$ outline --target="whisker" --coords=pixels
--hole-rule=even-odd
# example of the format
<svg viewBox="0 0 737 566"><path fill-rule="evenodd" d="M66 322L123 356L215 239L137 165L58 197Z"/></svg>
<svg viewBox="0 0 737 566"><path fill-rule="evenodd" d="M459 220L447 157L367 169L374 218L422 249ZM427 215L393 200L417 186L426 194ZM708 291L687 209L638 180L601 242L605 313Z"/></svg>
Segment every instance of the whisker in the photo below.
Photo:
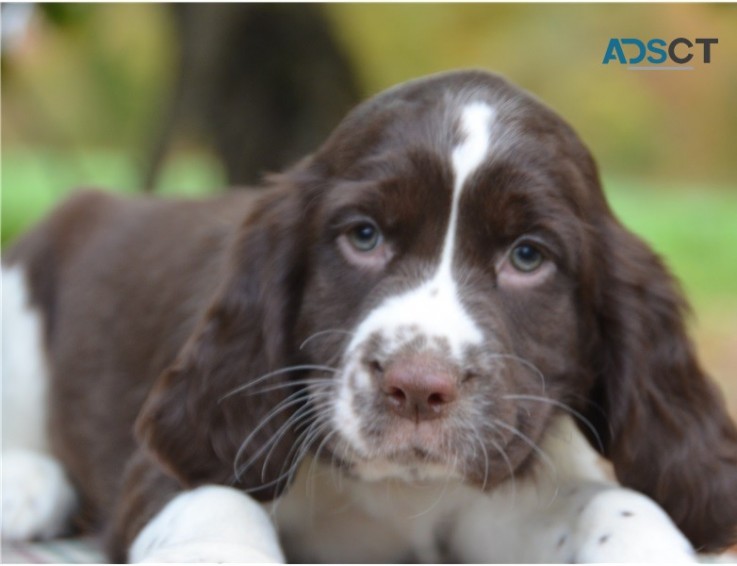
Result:
<svg viewBox="0 0 737 566"><path fill-rule="evenodd" d="M312 423L297 436L285 458L277 477L285 477L291 481L293 471L295 474L301 462L301 449L299 448L304 440L311 437L312 432ZM264 464L262 468L262 480L265 479L265 469L273 453L273 449L277 444L273 444L271 449L264 460ZM308 419L319 410L317 408L307 412L308 414L302 416Z"/></svg>
<svg viewBox="0 0 737 566"><path fill-rule="evenodd" d="M238 463L243 453L255 436L261 430L277 415L287 409L297 404L304 402L305 390L300 390L287 397L274 407L271 411L249 434L240 446L235 458L234 465L237 472ZM269 441L264 444L251 459L257 459L270 445L276 433L274 433ZM295 415L293 414L276 432L280 431L286 424L291 422ZM299 415L299 409L294 413ZM240 479L239 474L236 474L237 479Z"/></svg>
<svg viewBox="0 0 737 566"><path fill-rule="evenodd" d="M530 361L513 354L492 353L490 356L492 359L499 358L507 358L517 362L531 370L540 378L541 382L542 393L545 394L546 390L546 379L544 375L540 369L534 364Z"/></svg>
<svg viewBox="0 0 737 566"><path fill-rule="evenodd" d="M303 440L298 440L288 456L277 480L284 479L288 485L292 483L302 464L303 456L309 449L309 445L313 443L325 429L329 428L329 423L327 421L316 426L320 418L319 416L310 426L308 436L299 436ZM311 498L314 493L314 488L310 486L312 470L315 464L315 459L310 464L306 481L307 487L307 499L311 501ZM323 440L317 450L315 458L319 457L319 453L323 446L336 431L331 431ZM276 517L279 501L276 501L271 510L272 518ZM301 442L302 447L290 462L289 458L292 457L294 450ZM285 467L288 461L290 466Z"/></svg>
<svg viewBox="0 0 737 566"><path fill-rule="evenodd" d="M298 466L299 462L294 462L288 471L282 474L273 480L266 483L243 490L246 493L251 493L277 485L289 478L291 473L292 474L295 472Z"/></svg>
<svg viewBox="0 0 737 566"><path fill-rule="evenodd" d="M237 387L224 395L218 399L218 404L219 403L231 396L246 390L270 378L287 373L307 370L322 371L337 372L338 370L333 367L322 365L303 364L303 365L288 366L262 375L254 379L243 385Z"/></svg>
<svg viewBox="0 0 737 566"><path fill-rule="evenodd" d="M481 448L484 458L484 480L482 486L482 491L485 491L487 485L489 474L489 456L483 440L477 430L472 430L472 439L479 442L478 443ZM499 448L496 449L499 451ZM511 466L510 469L511 472Z"/></svg>
<svg viewBox="0 0 737 566"><path fill-rule="evenodd" d="M484 440L477 426L473 423L465 423L464 430L468 435L471 443L474 447L474 458L475 456L475 447L478 443L484 458L484 480L481 488L483 492L487 488L490 472L490 465L491 459ZM487 440L504 461L508 470L512 486L513 498L516 497L516 479L512 463L501 444L491 437ZM491 426L493 433L497 432L491 423L486 423Z"/></svg>
<svg viewBox="0 0 737 566"><path fill-rule="evenodd" d="M293 456L295 449L300 446L302 440L312 429L313 425L319 418L319 414L326 408L330 406L332 397L329 387L324 390L311 392L310 395L312 402L298 409L277 431L269 440L266 444L270 448L263 462L261 476L264 480L267 466L276 447L281 439L286 435L287 431L291 428L296 432L304 425L312 420L306 430L299 434L285 458L285 462L281 469L288 463ZM256 460L252 457L242 470L248 468ZM300 452L295 460L295 464L299 462L305 452ZM318 419L312 419L317 413Z"/></svg>
<svg viewBox="0 0 737 566"><path fill-rule="evenodd" d="M546 463L553 472L557 475L557 468L549 456L530 438L515 427L499 419L492 419L494 425L504 429L510 432L521 439L530 446L535 453Z"/></svg>
<svg viewBox="0 0 737 566"><path fill-rule="evenodd" d="M331 456L331 466L330 466L333 482L336 484L338 491L342 491L343 487L343 483L342 462L348 461L347 455L350 453L350 447L344 439L339 438L340 442L334 449ZM341 453L340 455L338 454L339 448Z"/></svg>
<svg viewBox="0 0 737 566"><path fill-rule="evenodd" d="M282 389L287 389L294 386L307 385L320 385L333 383L333 378L315 377L313 378L308 378L290 381L284 383L278 384L246 393L250 396L275 391Z"/></svg>
<svg viewBox="0 0 737 566"><path fill-rule="evenodd" d="M331 406L331 397L326 397L322 402L311 404L309 411L306 413L311 417L317 413L317 416L309 425L305 430L301 432L293 444L290 450L287 454L286 461L295 456L300 458L307 452L302 450L304 449L303 443L307 443L310 436L315 430L316 423L319 427L320 419L320 413Z"/></svg>
<svg viewBox="0 0 737 566"><path fill-rule="evenodd" d="M298 436L287 455L277 477L272 481L276 482L285 481L288 485L292 483L302 463L302 460L298 453L298 448L302 442L306 440L310 435L316 420L311 423L309 427ZM271 513L273 518L275 518L278 510L279 500L272 506ZM311 412L317 412L317 408L316 410Z"/></svg>
<svg viewBox="0 0 737 566"><path fill-rule="evenodd" d="M307 472L306 487L307 499L314 502L315 489L316 465L320 456L320 453L332 436L338 432L335 430L330 430L332 428L329 421L325 421L316 427L310 440L305 439L305 450L318 438L323 434L326 429L330 431L320 442L315 451L314 455Z"/></svg>
<svg viewBox="0 0 737 566"><path fill-rule="evenodd" d="M286 434L291 427L295 432L307 423L329 403L329 397L321 403L317 404L312 403L297 410L272 437L267 444L271 446L263 462L261 477L265 478L266 469L274 450L280 441ZM312 422L306 430L299 434L286 456L285 461L289 461L295 448L299 446L300 440L305 434L309 432Z"/></svg>
<svg viewBox="0 0 737 566"><path fill-rule="evenodd" d="M306 344L319 336L332 333L337 333L344 334L352 336L356 333L341 329L329 329L325 330L319 331L313 334L303 341L299 347L300 352Z"/></svg>
<svg viewBox="0 0 737 566"><path fill-rule="evenodd" d="M546 403L559 408L569 413L583 423L592 434L596 440L600 451L604 453L604 449L602 441L598 432L589 419L579 412L566 404L550 398L523 394L514 394L510 395L504 395L503 399L522 400Z"/></svg>

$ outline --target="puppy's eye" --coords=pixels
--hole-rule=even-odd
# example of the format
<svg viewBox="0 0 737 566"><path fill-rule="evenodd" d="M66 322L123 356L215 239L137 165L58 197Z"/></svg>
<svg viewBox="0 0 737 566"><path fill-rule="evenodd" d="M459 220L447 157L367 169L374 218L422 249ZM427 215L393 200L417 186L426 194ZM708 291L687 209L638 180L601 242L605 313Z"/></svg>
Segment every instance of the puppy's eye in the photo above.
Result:
<svg viewBox="0 0 737 566"><path fill-rule="evenodd" d="M375 222L369 219L362 218L343 228L337 240L338 247L346 259L354 265L374 270L380 270L393 258L393 249Z"/></svg>
<svg viewBox="0 0 737 566"><path fill-rule="evenodd" d="M347 233L348 239L352 246L359 252L369 252L377 248L381 241L382 237L380 230L372 223L368 222L364 222L354 227Z"/></svg>
<svg viewBox="0 0 737 566"><path fill-rule="evenodd" d="M527 243L523 243L514 247L510 255L510 260L515 269L523 273L529 273L534 271L540 267L544 261L544 257L541 251L533 245Z"/></svg>

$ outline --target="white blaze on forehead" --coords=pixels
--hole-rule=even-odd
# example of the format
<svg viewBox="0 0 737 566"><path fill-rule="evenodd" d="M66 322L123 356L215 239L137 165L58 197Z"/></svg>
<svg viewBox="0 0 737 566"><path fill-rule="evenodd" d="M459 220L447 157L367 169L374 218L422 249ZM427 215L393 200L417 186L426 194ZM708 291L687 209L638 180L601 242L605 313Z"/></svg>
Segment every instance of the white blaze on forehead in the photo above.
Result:
<svg viewBox="0 0 737 566"><path fill-rule="evenodd" d="M488 153L490 141L489 136L491 123L494 113L493 109L484 103L474 102L465 107L461 116L461 129L465 136L461 144L454 148L452 155L452 162L454 173L454 183L450 218L444 244L439 271L446 270L450 271L455 244L460 196L467 180L482 163Z"/></svg>
<svg viewBox="0 0 737 566"><path fill-rule="evenodd" d="M487 154L490 142L490 127L495 114L494 109L482 102L474 102L465 107L461 116L461 126L464 136L463 142L453 150L452 159L455 175L455 189L458 191L468 177L472 173L480 166Z"/></svg>
<svg viewBox="0 0 737 566"><path fill-rule="evenodd" d="M457 284L452 274L452 261L455 247L459 210L460 197L467 180L482 163L488 154L490 143L490 129L495 113L491 107L481 102L473 102L464 107L460 117L462 142L452 150L451 158L454 174L454 180L449 221L437 270L432 277L413 290L388 298L368 315L359 326L347 351L352 354L370 335L378 332L390 342L390 350L402 345L392 343L396 336L396 330L405 327L415 327L420 335L430 338L440 337L448 340L453 358L460 361L464 345L480 344L483 335L460 301ZM367 376L357 381L367 383Z"/></svg>

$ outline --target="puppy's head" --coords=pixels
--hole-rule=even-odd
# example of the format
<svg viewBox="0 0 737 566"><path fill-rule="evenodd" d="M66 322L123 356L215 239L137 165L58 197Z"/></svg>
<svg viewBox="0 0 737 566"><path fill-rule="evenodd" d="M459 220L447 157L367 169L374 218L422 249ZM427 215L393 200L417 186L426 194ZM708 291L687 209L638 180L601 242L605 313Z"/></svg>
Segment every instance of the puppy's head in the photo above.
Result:
<svg viewBox="0 0 737 566"><path fill-rule="evenodd" d="M534 458L536 445L560 402L570 402L573 394L590 389L591 376L582 371L577 275L586 269L586 249L592 246L589 210L605 211L591 160L570 129L549 111L498 78L465 72L408 84L377 97L350 115L312 160L311 172L322 179L321 196L310 215L313 233L319 233L298 330L309 358L329 361L337 369L330 385L329 430L336 431L324 446L360 476L398 475L404 477L457 476L489 488L517 472Z"/></svg>
<svg viewBox="0 0 737 566"><path fill-rule="evenodd" d="M658 499L697 544L716 546L728 542L737 521L737 440L724 408L697 364L682 321L683 304L672 279L656 256L614 219L604 199L593 160L574 132L554 112L498 77L479 72L459 72L411 82L381 94L355 109L317 152L281 177L236 238L221 289L174 366L160 379L139 421L139 432L172 472L189 483L234 480L268 498L287 483L294 463L311 450L365 479L399 477L409 480L456 477L486 490L527 471L542 455L538 445L553 417L563 411L574 415L599 450L612 459L620 480ZM725 496L735 504L722 512Z"/></svg>

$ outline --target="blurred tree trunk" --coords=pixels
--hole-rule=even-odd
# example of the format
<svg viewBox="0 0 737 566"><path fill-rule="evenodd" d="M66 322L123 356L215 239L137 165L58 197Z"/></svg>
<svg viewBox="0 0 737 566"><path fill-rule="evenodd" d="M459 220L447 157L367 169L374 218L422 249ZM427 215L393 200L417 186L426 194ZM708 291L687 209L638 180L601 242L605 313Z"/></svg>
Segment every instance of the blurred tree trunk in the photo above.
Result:
<svg viewBox="0 0 737 566"><path fill-rule="evenodd" d="M179 137L189 136L210 148L223 162L229 184L247 184L257 182L265 172L278 171L316 148L344 114L358 99L358 88L349 62L332 33L330 24L319 5L249 4L171 4L179 44L177 77L149 153L144 182L148 191L153 189L163 162L173 142Z"/></svg>

